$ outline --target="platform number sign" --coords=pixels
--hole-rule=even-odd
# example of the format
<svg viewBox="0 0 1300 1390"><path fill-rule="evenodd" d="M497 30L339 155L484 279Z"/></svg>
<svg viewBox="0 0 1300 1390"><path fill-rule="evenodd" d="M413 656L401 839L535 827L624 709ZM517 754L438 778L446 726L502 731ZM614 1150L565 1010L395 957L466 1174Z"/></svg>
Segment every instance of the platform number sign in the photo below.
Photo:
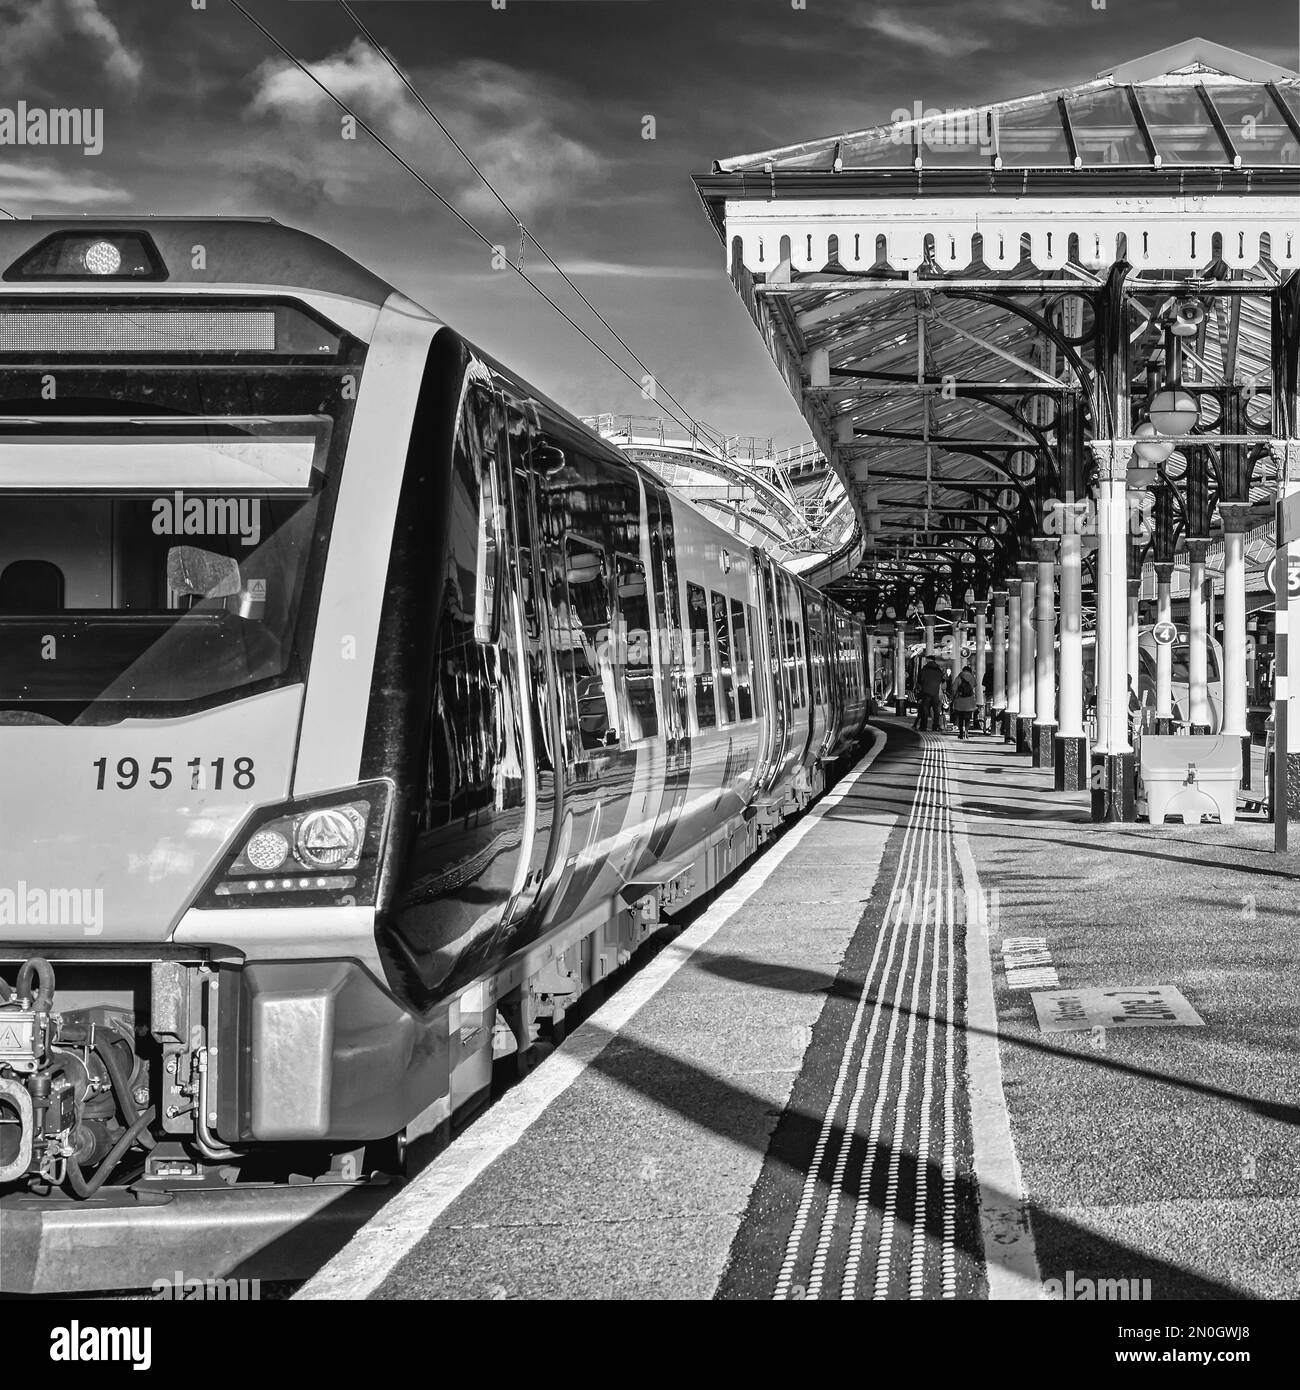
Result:
<svg viewBox="0 0 1300 1390"><path fill-rule="evenodd" d="M1287 591L1289 599L1294 600L1300 598L1300 555L1293 555L1289 558ZM1270 592L1277 594L1276 573L1276 557L1269 564L1266 570L1265 581Z"/></svg>
<svg viewBox="0 0 1300 1390"><path fill-rule="evenodd" d="M1177 640L1177 627L1171 622L1159 622L1152 627L1152 638L1159 646L1170 646Z"/></svg>

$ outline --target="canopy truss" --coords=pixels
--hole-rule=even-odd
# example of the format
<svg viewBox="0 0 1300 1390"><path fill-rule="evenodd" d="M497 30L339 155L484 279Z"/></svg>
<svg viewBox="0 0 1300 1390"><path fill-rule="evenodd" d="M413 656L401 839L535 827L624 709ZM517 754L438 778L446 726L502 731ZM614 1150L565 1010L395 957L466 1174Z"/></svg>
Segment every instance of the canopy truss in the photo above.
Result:
<svg viewBox="0 0 1300 1390"><path fill-rule="evenodd" d="M1189 456L1208 458L1211 517L1219 500L1253 503L1264 522L1275 468L1266 446L1273 426L1275 303L1300 264L1300 79L1283 68L1198 39L1109 70L1078 86L959 112L903 111L888 125L719 162L695 183L727 251L730 276L811 429L815 445L842 482L860 532L851 572L826 575L834 591L866 609L910 596L932 611L936 592L957 603L970 583L982 593L1025 557L1052 501L1085 493L1094 467L1086 441L1131 439L1151 397L1171 376L1169 322L1183 314L1174 380L1197 398L1200 418L1157 482L1183 492ZM1179 500L1179 533L1200 534L1196 521Z"/></svg>

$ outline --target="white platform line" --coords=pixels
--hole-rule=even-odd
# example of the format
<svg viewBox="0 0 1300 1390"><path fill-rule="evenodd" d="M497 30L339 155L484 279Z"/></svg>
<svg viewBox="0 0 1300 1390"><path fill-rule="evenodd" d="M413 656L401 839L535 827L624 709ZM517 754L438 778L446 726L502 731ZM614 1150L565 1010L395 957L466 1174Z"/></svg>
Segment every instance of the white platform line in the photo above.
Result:
<svg viewBox="0 0 1300 1390"><path fill-rule="evenodd" d="M436 1219L494 1162L508 1151L563 1092L574 1083L630 1020L762 887L820 820L846 797L886 744L882 730L872 728L873 744L855 770L819 801L797 824L739 877L689 929L662 950L639 974L621 988L540 1065L476 1121L351 1239L348 1244L293 1296L297 1299L361 1300L368 1297L427 1233Z"/></svg>
<svg viewBox="0 0 1300 1390"><path fill-rule="evenodd" d="M967 996L967 1050L975 1174L979 1186L981 1233L991 1300L1037 1300L1044 1294L1002 1080L987 911L964 819L958 810L962 800L949 781L954 842L968 906L966 934Z"/></svg>

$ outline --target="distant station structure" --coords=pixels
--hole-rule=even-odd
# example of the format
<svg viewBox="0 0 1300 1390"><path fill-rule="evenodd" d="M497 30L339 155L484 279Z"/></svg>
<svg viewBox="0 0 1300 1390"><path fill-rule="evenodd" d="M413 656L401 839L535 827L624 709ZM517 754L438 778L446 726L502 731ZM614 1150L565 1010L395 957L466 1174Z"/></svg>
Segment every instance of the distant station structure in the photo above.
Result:
<svg viewBox="0 0 1300 1390"><path fill-rule="evenodd" d="M584 418L584 422L637 461L651 468L670 486L749 544L759 547L823 587L851 573L863 554L857 517L838 476L816 444L776 451L771 439L726 434L698 421L690 428L664 417L603 414Z"/></svg>
<svg viewBox="0 0 1300 1390"><path fill-rule="evenodd" d="M1188 694L1182 709L1172 701L1173 642L1151 655L1155 726L1163 732L1214 732L1243 741L1243 779L1250 780L1248 719L1276 636L1251 609L1267 602L1275 501L1300 485L1300 83L1290 70L1198 38L1116 66L1079 86L949 112L921 102L886 125L719 161L694 182L727 253L728 273L859 520L862 561L826 584L894 638L893 695L902 701L907 647L919 626L930 649L943 613L991 675L990 703L1036 766L1053 765L1058 789L1090 789L1095 819L1135 817L1132 711L1148 654L1138 631L1177 629ZM1208 697L1217 674L1221 709Z"/></svg>

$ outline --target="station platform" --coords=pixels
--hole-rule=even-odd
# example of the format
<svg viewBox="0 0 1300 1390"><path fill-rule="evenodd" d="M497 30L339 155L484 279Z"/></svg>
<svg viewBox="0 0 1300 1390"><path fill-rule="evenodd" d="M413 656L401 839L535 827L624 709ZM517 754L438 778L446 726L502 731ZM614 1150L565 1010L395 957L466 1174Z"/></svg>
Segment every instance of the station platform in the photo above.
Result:
<svg viewBox="0 0 1300 1390"><path fill-rule="evenodd" d="M1270 855L1271 826L1092 825L1085 798L1061 793L998 738L915 734L904 720L881 719L863 760L802 819L786 830L709 907L389 1203L295 1296L302 1299L513 1298L1082 1298L1086 1280L1134 1280L1133 1297L1217 1299L1300 1296L1300 1112L1295 1105L1297 942L1291 916L1300 869ZM1181 1006L1139 992L1102 1000L1121 1022L1081 1027L1060 990L1145 991L1157 985L1180 990Z"/></svg>

